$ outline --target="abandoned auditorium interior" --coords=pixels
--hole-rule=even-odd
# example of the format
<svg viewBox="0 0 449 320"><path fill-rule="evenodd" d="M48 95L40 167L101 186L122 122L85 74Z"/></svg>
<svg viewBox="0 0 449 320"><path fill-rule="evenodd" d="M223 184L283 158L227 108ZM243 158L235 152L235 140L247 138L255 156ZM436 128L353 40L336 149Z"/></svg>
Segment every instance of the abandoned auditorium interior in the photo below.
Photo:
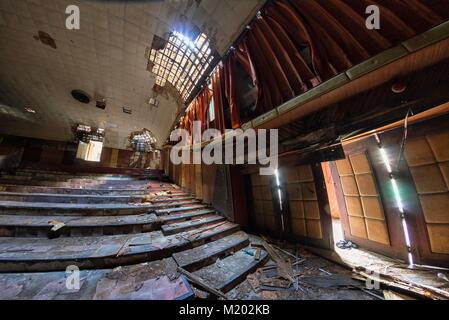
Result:
<svg viewBox="0 0 449 320"><path fill-rule="evenodd" d="M249 301L350 300L449 300L449 0L0 0L0 300L170 300L174 304L221 303Z"/></svg>

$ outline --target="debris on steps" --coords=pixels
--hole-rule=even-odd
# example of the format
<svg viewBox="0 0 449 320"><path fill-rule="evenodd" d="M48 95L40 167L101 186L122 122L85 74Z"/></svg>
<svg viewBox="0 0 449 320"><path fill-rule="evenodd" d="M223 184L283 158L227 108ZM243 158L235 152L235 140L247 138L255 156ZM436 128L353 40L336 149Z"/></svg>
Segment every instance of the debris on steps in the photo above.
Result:
<svg viewBox="0 0 449 320"><path fill-rule="evenodd" d="M211 263L215 262L217 258L224 257L237 251L247 246L249 242L247 234L243 232L238 232L221 239L192 249L172 254L179 267L191 272L195 271L202 267Z"/></svg>
<svg viewBox="0 0 449 320"><path fill-rule="evenodd" d="M198 227L206 226L220 222L225 221L224 217L217 215L213 215L209 216L203 217L193 219L189 221L182 222L163 225L162 228L164 235L171 235L194 229Z"/></svg>
<svg viewBox="0 0 449 320"><path fill-rule="evenodd" d="M0 274L0 300L8 299L21 300L140 300L188 300L194 298L194 293L186 278L178 273L176 264L171 257L163 260L145 263L139 265L118 267L114 269L98 270L86 270L80 272L80 289L67 289L67 273L63 272Z"/></svg>
<svg viewBox="0 0 449 320"><path fill-rule="evenodd" d="M223 292L228 292L246 279L246 277L257 269L261 267L268 261L269 257L266 251L260 249L260 256L257 260L254 253L258 250L247 246L246 248L238 251L222 259L218 259L213 263L194 272L193 273L202 279L211 286Z"/></svg>
<svg viewBox="0 0 449 320"><path fill-rule="evenodd" d="M185 276L186 276L189 281L196 285L220 298L226 300L228 299L226 295L222 292L214 288L209 285L202 279L184 269L180 267L178 267L178 271Z"/></svg>

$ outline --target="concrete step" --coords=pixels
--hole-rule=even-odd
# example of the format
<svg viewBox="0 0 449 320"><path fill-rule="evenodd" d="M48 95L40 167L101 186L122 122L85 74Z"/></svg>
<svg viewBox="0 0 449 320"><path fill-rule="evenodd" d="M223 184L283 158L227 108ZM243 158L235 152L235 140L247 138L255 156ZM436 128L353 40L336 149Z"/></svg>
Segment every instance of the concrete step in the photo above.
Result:
<svg viewBox="0 0 449 320"><path fill-rule="evenodd" d="M231 255L219 260L194 272L194 274L203 280L212 287L225 293L231 290L244 281L245 281L248 275L254 272L261 267L269 260L269 256L267 252L263 250L260 251L260 256L257 261L255 257L256 253L256 249L252 248L249 246Z"/></svg>
<svg viewBox="0 0 449 320"><path fill-rule="evenodd" d="M165 236L159 231L134 235L105 236L97 237L77 237L52 239L34 238L0 238L0 272L16 272L64 271L69 266L76 266L81 269L105 269L163 259L169 257L174 253L200 246L208 242L215 241L234 233L238 230L240 226L230 223L219 224L214 227L209 226L171 236Z"/></svg>
<svg viewBox="0 0 449 320"><path fill-rule="evenodd" d="M80 272L81 285L80 290L67 290L66 285L67 275L65 271L59 272L33 273L18 273L0 274L0 284L4 290L0 290L0 300L146 300L189 300L194 298L194 293L190 285L184 276L177 274L177 266L172 258L165 259L132 266L126 266L115 269L97 270L86 270Z"/></svg>
<svg viewBox="0 0 449 320"><path fill-rule="evenodd" d="M169 185L165 186L158 185L153 183L149 184L149 181L141 181L131 182L127 181L123 182L119 181L111 181L107 182L94 180L88 181L48 181L36 179L32 179L16 177L13 179L6 179L2 176L0 179L0 184L13 185L34 186L49 187L72 188L97 189L105 190L118 189L122 189L143 190L147 189L156 190L160 190L165 188L170 189L176 189Z"/></svg>
<svg viewBox="0 0 449 320"><path fill-rule="evenodd" d="M188 271L192 272L212 263L214 263L218 258L222 258L243 248L249 245L249 239L247 234L240 231L216 241L188 250L173 254L173 257L179 266Z"/></svg>
<svg viewBox="0 0 449 320"><path fill-rule="evenodd" d="M155 210L156 215L160 216L173 215L171 214L185 213L198 210L201 209L203 209L207 207L207 205L201 205L203 204L199 205L189 206L178 208L161 209Z"/></svg>
<svg viewBox="0 0 449 320"><path fill-rule="evenodd" d="M40 237L44 238L97 236L108 235L131 234L154 231L161 228L162 221L155 214L144 214L142 215L136 215L119 217L99 216L85 217L87 216L34 216L12 215L0 215L0 237L31 237L35 238ZM59 223L63 223L62 227L56 231L51 231L54 225Z"/></svg>
<svg viewBox="0 0 449 320"><path fill-rule="evenodd" d="M216 223L225 221L226 219L219 215L212 215L208 216L204 216L192 219L193 220L163 225L162 228L164 235L171 235L198 228L199 227L211 225Z"/></svg>
<svg viewBox="0 0 449 320"><path fill-rule="evenodd" d="M137 202L142 200L146 196L142 195L131 196L127 195L69 195L61 194L39 193L31 193L9 192L0 192L0 201L8 201L31 202L41 202L60 203L89 204L87 203L96 204L102 204L113 203L118 204L122 203Z"/></svg>
<svg viewBox="0 0 449 320"><path fill-rule="evenodd" d="M45 202L52 203L92 204L118 204L141 203L151 198L151 203L158 204L173 201L195 201L194 197L190 196L181 196L169 194L156 196L160 193L156 193L153 197L152 192L148 195L138 195L134 196L126 195L67 195L63 194L37 193L0 192L0 201L33 202L41 203Z"/></svg>
<svg viewBox="0 0 449 320"><path fill-rule="evenodd" d="M55 194L78 195L126 195L130 196L135 195L146 195L152 192L158 192L169 191L172 195L179 194L185 194L182 190L178 189L174 189L169 187L159 188L158 190L148 189L126 189L116 188L106 189L84 188L75 188L67 187L69 188L59 187L50 187L31 185L20 185L4 184L0 184L0 191L4 192L27 193L46 193Z"/></svg>
<svg viewBox="0 0 449 320"><path fill-rule="evenodd" d="M184 213L180 213L162 216L158 217L164 222L162 223L171 223L191 220L195 218L201 217L209 215L214 214L217 212L213 209L206 208L206 209L190 211Z"/></svg>
<svg viewBox="0 0 449 320"><path fill-rule="evenodd" d="M187 200L185 201L175 201L163 202L155 204L138 203L134 204L88 204L58 203L36 202L2 201L0 201L0 214L21 215L100 215L104 216L127 215L132 215L152 212L155 210L169 210L182 209L182 205L189 209L192 206L196 206L198 202L197 200Z"/></svg>

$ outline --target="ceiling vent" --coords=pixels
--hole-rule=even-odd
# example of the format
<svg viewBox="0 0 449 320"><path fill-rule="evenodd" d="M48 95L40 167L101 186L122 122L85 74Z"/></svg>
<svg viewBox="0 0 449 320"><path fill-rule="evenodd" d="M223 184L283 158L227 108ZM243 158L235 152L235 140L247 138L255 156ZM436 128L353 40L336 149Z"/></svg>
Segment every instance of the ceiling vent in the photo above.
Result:
<svg viewBox="0 0 449 320"><path fill-rule="evenodd" d="M95 92L94 98L95 96L96 106L96 107L100 109L105 110L107 103L106 104L106 99L103 95L96 93Z"/></svg>
<svg viewBox="0 0 449 320"><path fill-rule="evenodd" d="M158 100L155 98L149 98L147 101L148 105L153 109L154 108L159 108L159 100Z"/></svg>
<svg viewBox="0 0 449 320"><path fill-rule="evenodd" d="M125 107L123 107L123 113L128 114L132 114L132 109Z"/></svg>
<svg viewBox="0 0 449 320"><path fill-rule="evenodd" d="M73 90L71 93L71 94L73 98L81 103L85 104L89 104L91 100L91 99L88 94L81 90Z"/></svg>

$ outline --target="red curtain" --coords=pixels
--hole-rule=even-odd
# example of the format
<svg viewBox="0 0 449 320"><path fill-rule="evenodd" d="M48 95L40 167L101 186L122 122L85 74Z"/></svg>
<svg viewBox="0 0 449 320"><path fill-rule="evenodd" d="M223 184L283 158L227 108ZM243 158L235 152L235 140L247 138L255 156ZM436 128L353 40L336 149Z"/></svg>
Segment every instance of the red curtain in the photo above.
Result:
<svg viewBox="0 0 449 320"><path fill-rule="evenodd" d="M210 92L209 88L205 87L199 94L191 103L186 110L185 115L181 118L179 123L179 127L187 130L191 136L193 134L193 125L195 121L201 121L201 132L209 128L210 117L209 116Z"/></svg>
<svg viewBox="0 0 449 320"><path fill-rule="evenodd" d="M406 1L364 0L276 0L265 8L262 14L254 22L235 50L229 54L223 62L225 69L225 94L229 102L233 127L238 127L241 123L238 103L235 90L235 62L239 62L251 77L258 93L255 111L259 114L266 112L297 96L341 72L413 36L439 24L449 17L449 1L432 1L418 0ZM373 4L379 7L382 15L381 30L368 30L365 25L367 15L365 11L368 6ZM306 61L307 57L306 51L310 52L310 61Z"/></svg>
<svg viewBox="0 0 449 320"><path fill-rule="evenodd" d="M197 100L197 115L196 119L197 121L201 121L201 127L202 131L209 129L210 125L209 109L210 101L210 91L208 87L205 87L200 93L196 99L194 100Z"/></svg>
<svg viewBox="0 0 449 320"><path fill-rule="evenodd" d="M218 65L211 78L212 83L213 95L214 102L215 120L215 128L219 130L224 134L226 127L225 128L224 110L224 85L223 81L224 77L224 69L222 65Z"/></svg>
<svg viewBox="0 0 449 320"><path fill-rule="evenodd" d="M236 63L239 63L250 76L257 90L256 115L266 112L297 96L353 66L383 51L433 27L449 19L449 0L432 1L424 0L292 0L275 0L266 6L260 16L255 19L250 28L240 41L213 73L212 80L216 128L225 132L224 110L225 98L230 106L232 128L239 128L242 122L237 94L236 77ZM381 13L381 30L369 30L365 24L367 16L365 10L370 5L377 5ZM204 92L199 96L195 110L206 120L208 99ZM184 125L189 127L196 114L189 114Z"/></svg>
<svg viewBox="0 0 449 320"><path fill-rule="evenodd" d="M242 124L240 118L239 105L237 100L236 91L236 73L235 75L236 69L236 63L237 59L234 53L231 53L229 57L224 62L224 71L223 75L224 77L225 91L225 95L229 104L230 108L231 120L233 130L234 129L240 128L241 124Z"/></svg>

